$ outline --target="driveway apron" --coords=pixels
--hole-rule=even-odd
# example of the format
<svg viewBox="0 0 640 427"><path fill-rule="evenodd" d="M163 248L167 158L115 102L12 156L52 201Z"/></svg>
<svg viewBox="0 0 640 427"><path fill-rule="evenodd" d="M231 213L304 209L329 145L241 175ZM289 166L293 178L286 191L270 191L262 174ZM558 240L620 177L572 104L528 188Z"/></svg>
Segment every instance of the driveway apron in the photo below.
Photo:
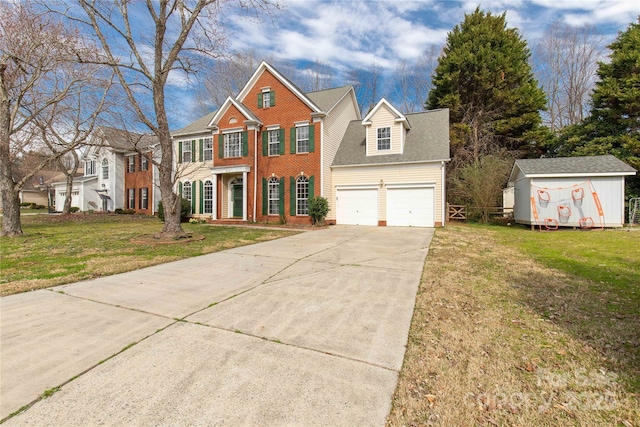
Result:
<svg viewBox="0 0 640 427"><path fill-rule="evenodd" d="M404 355L415 298L433 229L337 226L103 278L0 298L1 356L0 420L45 394L49 395L6 421L5 425L332 425L384 425Z"/></svg>

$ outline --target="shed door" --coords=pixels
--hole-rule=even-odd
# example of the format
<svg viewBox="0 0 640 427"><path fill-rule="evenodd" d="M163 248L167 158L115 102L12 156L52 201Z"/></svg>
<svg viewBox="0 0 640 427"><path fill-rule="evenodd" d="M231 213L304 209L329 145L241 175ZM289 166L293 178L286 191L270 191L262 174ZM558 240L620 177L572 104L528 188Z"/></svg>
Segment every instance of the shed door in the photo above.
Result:
<svg viewBox="0 0 640 427"><path fill-rule="evenodd" d="M378 225L378 191L376 187L369 189L338 189L336 193L337 195L337 201L336 222L339 224L364 225Z"/></svg>
<svg viewBox="0 0 640 427"><path fill-rule="evenodd" d="M387 226L394 226L435 227L435 217L434 188L428 187L419 187L417 188L387 188Z"/></svg>

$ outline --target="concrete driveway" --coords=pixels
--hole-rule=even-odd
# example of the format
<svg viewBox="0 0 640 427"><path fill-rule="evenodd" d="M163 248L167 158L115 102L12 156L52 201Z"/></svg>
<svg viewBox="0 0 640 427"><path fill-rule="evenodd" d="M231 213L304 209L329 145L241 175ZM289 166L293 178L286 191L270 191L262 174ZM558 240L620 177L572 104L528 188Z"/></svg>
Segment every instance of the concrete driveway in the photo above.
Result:
<svg viewBox="0 0 640 427"><path fill-rule="evenodd" d="M0 298L1 333L0 420L46 393L51 395L6 421L5 425L282 425L384 425L403 358L417 289L433 229L337 226L113 276Z"/></svg>

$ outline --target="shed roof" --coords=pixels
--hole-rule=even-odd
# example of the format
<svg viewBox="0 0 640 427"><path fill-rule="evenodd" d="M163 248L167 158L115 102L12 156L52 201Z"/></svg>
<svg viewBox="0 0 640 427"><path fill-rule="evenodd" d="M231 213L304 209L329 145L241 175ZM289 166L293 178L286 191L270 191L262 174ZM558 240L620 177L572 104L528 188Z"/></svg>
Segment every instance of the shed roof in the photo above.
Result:
<svg viewBox="0 0 640 427"><path fill-rule="evenodd" d="M516 160L509 180L513 182L517 177L518 170L522 171L525 177L541 177L566 176L577 175L581 176L590 175L596 176L601 175L634 175L636 170L624 162L611 155L602 155L598 156L563 157L555 158L523 159Z"/></svg>
<svg viewBox="0 0 640 427"><path fill-rule="evenodd" d="M449 149L449 109L439 109L419 113L405 114L412 128L407 131L403 154L395 154L366 156L366 130L361 120L350 122L334 159L332 166L345 166L379 164L402 163L449 160L450 156Z"/></svg>

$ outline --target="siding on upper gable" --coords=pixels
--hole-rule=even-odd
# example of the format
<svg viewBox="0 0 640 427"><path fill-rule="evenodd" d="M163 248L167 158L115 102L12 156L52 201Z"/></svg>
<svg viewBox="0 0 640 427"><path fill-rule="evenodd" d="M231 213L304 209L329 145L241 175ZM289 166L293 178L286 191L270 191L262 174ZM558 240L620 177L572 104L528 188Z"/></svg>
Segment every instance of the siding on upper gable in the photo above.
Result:
<svg viewBox="0 0 640 427"><path fill-rule="evenodd" d="M367 126L367 155L388 154L398 154L402 153L402 147L404 136L404 129L401 123L395 123L395 116L387 107L382 105L371 119L371 125ZM377 129L382 127L391 127L391 149L389 150L377 151Z"/></svg>
<svg viewBox="0 0 640 427"><path fill-rule="evenodd" d="M383 188L379 192L378 204L379 221L386 221L387 204L386 191L388 185L399 184L435 184L435 224L442 224L442 204L444 199L442 181L442 167L440 163L421 163L419 164L389 165L377 165L358 167L345 167L333 168L333 187L331 191L331 200L336 200L336 187L353 185L376 186L379 190L380 180L384 183ZM328 215L327 220L335 221L336 213L334 208Z"/></svg>
<svg viewBox="0 0 640 427"><path fill-rule="evenodd" d="M347 127L351 121L358 119L357 112L358 106L354 105L353 99L348 93L333 109L330 114L325 120L324 124L323 167L322 173L324 177L324 185L322 189L323 197L328 198L329 204L330 212L335 209L335 199L329 196L333 187L331 168L334 158Z"/></svg>

